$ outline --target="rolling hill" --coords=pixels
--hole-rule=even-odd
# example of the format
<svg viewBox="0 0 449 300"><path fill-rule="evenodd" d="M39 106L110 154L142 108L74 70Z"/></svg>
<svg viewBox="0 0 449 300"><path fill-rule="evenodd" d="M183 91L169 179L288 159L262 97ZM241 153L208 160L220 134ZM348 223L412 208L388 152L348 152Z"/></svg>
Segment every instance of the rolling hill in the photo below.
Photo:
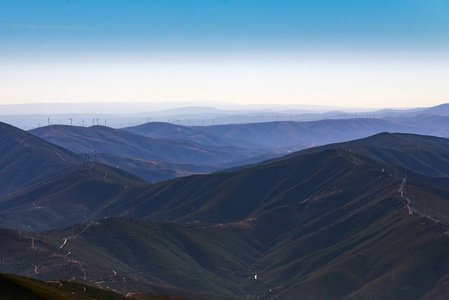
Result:
<svg viewBox="0 0 449 300"><path fill-rule="evenodd" d="M386 167L369 159L346 150L336 149L331 149L286 160L233 172L204 175L196 175L172 180L151 185L143 192L134 198L137 211L136 218L162 218L167 210L172 220L183 221L191 219L192 207L195 207L195 215L200 219L211 222L233 222L267 209L273 206L302 201L319 193L323 193L322 189L332 189L336 186L343 185L369 173L372 169L364 169L373 164L377 165L370 168L380 171ZM365 161L370 161L362 167L355 167ZM129 214L129 209L124 212ZM328 186L332 183L332 188Z"/></svg>
<svg viewBox="0 0 449 300"><path fill-rule="evenodd" d="M182 300L182 298L175 297L158 294L142 293L129 293L125 296L116 292L108 291L102 289L91 285L83 284L67 281L53 281L45 282L15 275L3 274L0 273L0 287L2 300L21 300L25 299L30 300L89 300L123 300L127 299L146 300Z"/></svg>
<svg viewBox="0 0 449 300"><path fill-rule="evenodd" d="M320 193L293 202L274 203L242 220L225 223L207 223L200 221L193 223L154 222L132 219L110 218L75 226L73 239L70 227L49 231L46 236L41 236L40 250L36 250L36 233L27 234L10 231L2 234L3 253L7 253L4 268L15 271L17 258L21 261L21 274L34 277L76 278L108 287L121 290L123 277L134 290L151 291L157 287L167 293L177 292L161 285L189 289L201 294L206 293L231 297L302 299L423 299L447 296L445 284L449 271L449 260L445 257L449 241L447 223L449 219L448 191L415 181L409 181L409 194L416 196L417 210L411 214L400 193L401 182L358 157L350 176L323 185ZM427 199L427 217L423 216L423 199ZM441 222L435 222L439 210ZM72 272L69 267L74 252ZM359 170L365 175L357 178ZM190 299L201 299L191 295Z"/></svg>
<svg viewBox="0 0 449 300"><path fill-rule="evenodd" d="M80 127L75 126L53 125L31 130L30 133L34 134L48 141L78 153L95 151L99 153L105 153L123 157L162 162L168 163L187 164L196 164L217 166L221 164L225 164L246 159L273 152L265 149L249 149L238 147L229 146L223 147L209 146L195 143L190 141L186 141L163 139L156 139L132 133L127 131L109 128L104 126Z"/></svg>
<svg viewBox="0 0 449 300"><path fill-rule="evenodd" d="M0 122L0 196L4 196L10 193L49 179L64 172L82 160L79 156L70 151L45 141L15 127Z"/></svg>
<svg viewBox="0 0 449 300"><path fill-rule="evenodd" d="M97 172L81 165L45 183L40 183L2 199L0 203L4 220L12 218L26 228L31 220L57 220L67 208L75 210L79 221L87 221L72 228L65 219L65 227L49 230L44 234L3 229L0 234L5 271L47 280L53 278L72 279L98 284L104 288L120 290L124 282L140 291L165 293L179 296L181 292L193 299L210 294L220 297L300 299L444 299L448 297L449 260L446 254L449 244L449 189L442 183L448 177L447 162L449 143L445 139L416 135L383 133L365 139L304 150L276 160L230 172L189 176L149 185L135 176L113 167L98 165ZM408 170L408 179L403 178L404 167ZM110 212L121 217L107 218ZM51 206L51 213L42 213Z"/></svg>
<svg viewBox="0 0 449 300"><path fill-rule="evenodd" d="M63 226L73 223L78 223L89 220L107 207L108 209L102 217L117 213L116 203L122 194L128 190L137 190L148 185L146 181L130 173L110 166L95 163L87 165L79 164L64 173L46 181L29 187L11 194L0 199L0 227L32 231L36 231ZM130 205L130 201L122 200L121 205Z"/></svg>
<svg viewBox="0 0 449 300"><path fill-rule="evenodd" d="M204 165L182 164L168 163L123 157L102 153L103 154L98 154L99 162L120 168L129 172L137 175L150 182L154 183L180 177L196 174L202 174L209 173L220 170L220 168L212 166ZM252 160L244 160L245 164ZM258 162L263 159L261 158L255 160Z"/></svg>
<svg viewBox="0 0 449 300"><path fill-rule="evenodd" d="M200 144L212 146L229 146L251 148L261 147L261 144L251 143L244 140L235 140L228 138L209 132L206 130L202 130L202 127L192 127L160 122L150 122L136 126L123 128L123 130L148 137L162 139L185 140L194 142Z"/></svg>
<svg viewBox="0 0 449 300"><path fill-rule="evenodd" d="M218 300L235 299L234 295L243 289L234 287L239 284L232 274L234 270L247 272L245 261L234 259L239 255L249 259L255 252L255 247L239 236L240 228L222 230L216 227L207 227L207 230L192 230L188 224L166 223L152 223L147 221L118 218L105 218L105 219L50 231L45 234L30 233L4 229L0 229L0 235L3 271L42 280L55 280L74 281L122 292L124 288L129 294L138 292L139 298L146 299L143 293L169 294L178 297L193 299L214 299ZM219 242L234 241L239 248L225 249ZM221 272L212 274L218 268ZM201 245L193 246L201 240Z"/></svg>
<svg viewBox="0 0 449 300"><path fill-rule="evenodd" d="M416 204L415 210L410 211L400 192L402 180L394 177L394 167L353 152L348 149L329 149L235 172L202 176L192 176L154 185L135 202L141 217L145 217L144 212L151 212L146 218L163 219L165 214L178 221L187 221L193 217L192 208L196 219L225 224L238 223L249 230L257 242L268 248L253 265L261 280L270 283L269 290L284 299L310 298L317 299L348 298L369 298L420 299L432 294L445 294L442 284L449 268L443 252L449 241L446 235L449 207L447 201L449 194L448 190L429 185L431 176L425 182L413 179L409 180L409 201ZM252 287L267 297L271 294L264 288ZM404 144L400 136L393 136L399 145ZM415 284L423 278L432 278L423 283ZM403 258L403 249L407 249L407 257ZM418 267L429 264L426 268Z"/></svg>
<svg viewBox="0 0 449 300"><path fill-rule="evenodd" d="M396 132L422 134L431 134L438 130L433 128L429 128L406 124L396 123L381 119L367 118L356 118L352 119L328 119L316 121L302 122L291 122L287 121L244 124L234 124L198 127L202 130L224 137L261 144L267 147L275 147L297 145L301 145L308 147L352 140L362 138L386 131L391 132Z"/></svg>
<svg viewBox="0 0 449 300"><path fill-rule="evenodd" d="M382 164L386 164L394 167L397 176L404 176L404 170L407 169L411 171L408 175L418 177L423 175L432 177L431 181L435 184L447 184L446 178L449 174L449 163L448 159L449 151L449 140L445 138L412 134L394 133L383 132L366 138L350 141L314 147L295 152L284 156L253 164L243 165L219 171L221 172L230 172L267 164L322 151L332 149L340 149L349 151L372 159ZM422 180L426 180L423 176Z"/></svg>
<svg viewBox="0 0 449 300"><path fill-rule="evenodd" d="M384 119L388 121L396 123L400 123L417 127L429 128L432 131L429 134L437 136L447 137L449 134L447 130L449 129L449 118L445 112L443 115L424 114L420 114L413 116L401 116L385 117Z"/></svg>
<svg viewBox="0 0 449 300"><path fill-rule="evenodd" d="M408 169L420 174L433 177L445 177L449 176L449 139L430 136L426 136L413 134L393 133L384 132L367 138L306 149L298 152L287 155L281 158L262 163L269 163L278 160L283 160L329 149L346 149L354 153L368 157L379 162L395 166L402 169L401 173L403 176L403 169Z"/></svg>

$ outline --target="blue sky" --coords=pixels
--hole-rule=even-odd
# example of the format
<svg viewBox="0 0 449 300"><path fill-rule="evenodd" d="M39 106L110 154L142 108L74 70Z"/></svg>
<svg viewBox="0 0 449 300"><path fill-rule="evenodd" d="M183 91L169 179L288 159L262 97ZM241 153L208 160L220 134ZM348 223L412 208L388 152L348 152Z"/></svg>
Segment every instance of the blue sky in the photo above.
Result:
<svg viewBox="0 0 449 300"><path fill-rule="evenodd" d="M317 104L351 106L411 106L432 105L447 102L449 33L449 0L322 1L316 0L279 1L256 0L191 1L123 0L10 1L0 0L0 62L3 66L0 71L0 103L119 101L217 101L249 103Z"/></svg>

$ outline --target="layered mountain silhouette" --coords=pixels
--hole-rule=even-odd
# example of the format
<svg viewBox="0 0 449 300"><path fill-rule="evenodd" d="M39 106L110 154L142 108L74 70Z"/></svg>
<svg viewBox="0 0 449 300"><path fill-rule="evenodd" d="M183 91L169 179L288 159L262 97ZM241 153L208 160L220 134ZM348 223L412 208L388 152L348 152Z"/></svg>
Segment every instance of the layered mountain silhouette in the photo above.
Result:
<svg viewBox="0 0 449 300"><path fill-rule="evenodd" d="M201 129L227 138L237 139L260 144L271 147L276 146L283 146L300 145L308 147L363 138L381 132L395 132L425 134L431 134L435 132L435 129L391 122L386 120L370 118L355 118L351 119L328 119L316 121L302 122L291 122L287 121L243 124L234 124L200 127Z"/></svg>
<svg viewBox="0 0 449 300"><path fill-rule="evenodd" d="M367 138L307 149L279 158L218 173L188 176L151 184L123 169L94 162L75 161L34 184L25 181L21 189L2 197L0 201L2 226L13 229L2 229L0 234L5 271L44 280L56 278L81 281L116 290L123 289L123 282L136 286L135 290L163 293L195 299L202 297L285 299L444 299L448 297L449 260L446 255L449 244L449 192L447 188L449 143L446 139L421 135L381 133ZM30 160L36 159L43 164L46 158L32 154ZM2 143L25 146L6 138ZM24 161L29 152L22 150L20 157ZM72 152L56 147L71 157ZM33 138L36 142L49 144L37 138ZM90 142L98 138L98 131Z"/></svg>
<svg viewBox="0 0 449 300"><path fill-rule="evenodd" d="M444 137L449 136L449 119L445 116L438 116L427 114L421 114L408 116L404 115L386 117L382 119L368 118L328 119L313 121L305 121L299 122L285 121L242 124L231 124L211 126L184 126L167 123L153 122L122 129L134 133L156 138L165 138L183 140L193 140L199 143L209 145L222 145L248 147L254 148L261 147L282 147L298 145L302 148L352 140L369 136L382 132L395 132L430 135Z"/></svg>
<svg viewBox="0 0 449 300"><path fill-rule="evenodd" d="M140 125L131 127L123 128L123 130L148 137L157 138L190 141L205 145L216 146L224 146L247 147L261 147L261 144L257 143L251 143L245 140L236 140L209 132L206 127L193 127L177 125L169 123L157 122L150 122Z"/></svg>
<svg viewBox="0 0 449 300"><path fill-rule="evenodd" d="M124 130L114 129L103 126L82 127L59 125L53 125L32 130L29 132L49 141L77 153L89 153L93 151L102 154L108 154L108 158L104 158L104 162L111 161L111 155L115 156L114 160L116 165L130 171L136 171L148 180L153 182L167 178L167 171L172 173L172 179L184 173L203 173L203 171L218 170L220 165L227 166L234 166L243 162L259 161L278 156L278 153L285 154L289 150L283 149L259 149L230 146L219 146L200 144L191 141L171 139L157 139L136 134ZM153 164L153 172L159 169L161 173L146 173L143 166L139 166L139 162L132 163L128 170L130 160L119 161L119 157L135 159ZM165 168L158 167L156 162L165 164ZM197 167L194 165L202 165Z"/></svg>

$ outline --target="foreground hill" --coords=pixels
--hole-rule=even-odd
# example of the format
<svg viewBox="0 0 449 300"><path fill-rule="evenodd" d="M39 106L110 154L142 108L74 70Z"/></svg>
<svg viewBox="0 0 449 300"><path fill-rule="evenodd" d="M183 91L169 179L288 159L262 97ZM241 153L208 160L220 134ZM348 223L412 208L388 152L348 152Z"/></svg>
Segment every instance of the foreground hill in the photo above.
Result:
<svg viewBox="0 0 449 300"><path fill-rule="evenodd" d="M2 245L3 261L3 271L43 280L72 280L100 286L104 289L122 291L125 287L128 292L147 292L169 294L184 298L195 299L229 299L243 290L238 287L238 279L233 274L234 270L243 271L247 274L247 264L244 260L251 258L257 251L238 234L242 230L238 227L222 230L216 226L209 226L203 230L192 230L189 225L173 223L151 223L146 221L115 218L106 219L51 231L44 235L0 229L0 241ZM235 247L226 248L221 243L226 241L235 243Z"/></svg>
<svg viewBox="0 0 449 300"><path fill-rule="evenodd" d="M329 149L345 149L383 163L395 166L403 170L405 168L427 176L438 177L445 177L449 176L449 139L430 136L426 136L413 134L393 133L384 132L367 138L306 149L285 156L281 158L263 162L264 164L279 160L283 160ZM401 175L404 175L402 170Z"/></svg>
<svg viewBox="0 0 449 300"><path fill-rule="evenodd" d="M31 300L41 300L84 299L113 300L122 300L127 299L125 296L115 293L90 286L67 282L58 282L48 283L14 275L0 274L0 289L2 293L1 298L4 300L20 300L24 299Z"/></svg>
<svg viewBox="0 0 449 300"><path fill-rule="evenodd" d="M0 122L0 197L18 190L49 179L67 170L76 164L80 162L80 158L72 152L38 138L33 135L7 124Z"/></svg>
<svg viewBox="0 0 449 300"><path fill-rule="evenodd" d="M446 203L449 192L413 181L409 182L409 192L421 200L419 209L411 215L399 191L402 182L378 172L379 177L372 175L357 179L357 183L370 183L351 190L350 185L294 203L276 206L259 212L246 220L224 224L214 224L199 222L183 224L111 218L75 226L73 239L70 227L49 232L40 239L40 248L37 248L37 235L10 231L1 233L5 269L15 272L17 259L21 262L19 273L38 278L75 278L118 290L122 290L124 277L128 288L140 291L155 291L173 294L178 292L167 285L203 293L246 298L316 299L431 299L447 297L445 284L449 271L449 261L446 255L449 239L445 233L448 229L449 211L447 206L440 210L441 223L421 215L423 199L427 199L428 215L436 217L437 207ZM191 294L190 299L201 299Z"/></svg>
<svg viewBox="0 0 449 300"><path fill-rule="evenodd" d="M1 298L3 300L65 300L80 300L84 299L97 300L123 300L128 299L153 300L182 300L182 299L164 295L143 293L135 294L130 293L126 296L112 291L106 291L94 286L66 281L56 281L44 282L15 275L0 274L0 289L2 293Z"/></svg>

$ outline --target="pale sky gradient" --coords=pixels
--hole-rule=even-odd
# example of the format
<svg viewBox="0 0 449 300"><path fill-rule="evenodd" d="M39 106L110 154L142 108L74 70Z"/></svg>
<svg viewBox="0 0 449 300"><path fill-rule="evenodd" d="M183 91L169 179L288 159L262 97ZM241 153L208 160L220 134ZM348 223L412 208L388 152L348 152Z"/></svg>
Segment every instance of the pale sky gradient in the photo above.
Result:
<svg viewBox="0 0 449 300"><path fill-rule="evenodd" d="M0 104L68 102L92 102L215 101L248 104L309 104L356 107L408 107L429 106L449 102L449 2L408 0L386 1L261 1L83 1L0 1Z"/></svg>

